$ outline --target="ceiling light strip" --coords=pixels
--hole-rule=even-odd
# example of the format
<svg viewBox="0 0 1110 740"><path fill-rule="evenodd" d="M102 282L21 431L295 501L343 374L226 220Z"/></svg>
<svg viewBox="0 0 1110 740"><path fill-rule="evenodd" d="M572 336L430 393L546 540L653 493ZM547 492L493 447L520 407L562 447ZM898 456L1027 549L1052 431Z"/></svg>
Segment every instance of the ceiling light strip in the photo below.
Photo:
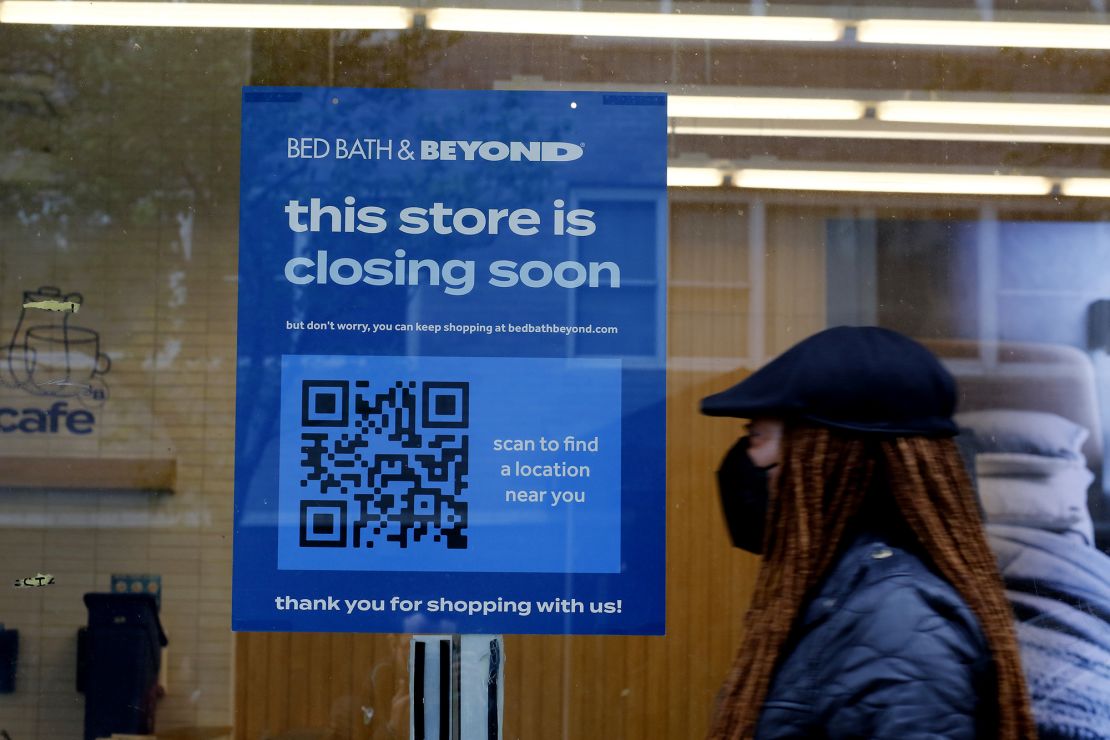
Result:
<svg viewBox="0 0 1110 740"><path fill-rule="evenodd" d="M1019 140L1017 132L1037 128L1110 130L1110 105L1094 104L1067 104L1032 102L948 101L940 100L898 100L868 101L837 98L817 98L730 96L725 95L707 96L676 95L668 97L668 113L671 118L781 121L864 121L869 105L874 107L876 120L886 123L973 126L992 126L1016 131L1013 140ZM1024 139L1028 141L1056 141L1057 137ZM869 122L862 130L875 131L875 127ZM914 138L892 134L885 138ZM1073 137L1080 133L1072 130L1065 133ZM967 140L992 140L972 136ZM1096 138L1100 144L1105 136ZM772 124L772 128L783 128Z"/></svg>
<svg viewBox="0 0 1110 740"><path fill-rule="evenodd" d="M724 96L694 96L672 95L667 99L668 115L673 117L745 119L830 120L857 120L863 118L867 106L862 102L845 99L819 98L736 97Z"/></svg>
<svg viewBox="0 0 1110 740"><path fill-rule="evenodd" d="M977 21L874 19L859 21L856 27L856 38L860 43L944 46L1085 49L1110 49L1110 26L1091 23L1087 24Z"/></svg>
<svg viewBox="0 0 1110 740"><path fill-rule="evenodd" d="M582 36L804 42L836 42L843 38L847 25L854 25L856 41L867 44L1087 49L1110 50L1110 24L1082 23L869 19L853 22L835 18L658 13L469 8L408 8L389 6L325 5L262 3L180 2L118 2L111 0L0 0L0 23L73 25L253 28L367 28L398 29L411 27L415 13L424 14L428 28L453 31Z"/></svg>
<svg viewBox="0 0 1110 740"><path fill-rule="evenodd" d="M731 176L730 185L747 189L905 194L1045 196L1055 193L1071 197L1110 198L1110 178L979 174L964 173L783 169L743 168L726 172L720 168L676 165L667 168L667 183L669 187L723 187L726 182L726 174Z"/></svg>
<svg viewBox="0 0 1110 740"><path fill-rule="evenodd" d="M1060 184L1060 193L1065 196L1080 197L1110 198L1110 179L1102 178L1064 178Z"/></svg>
<svg viewBox="0 0 1110 740"><path fill-rule="evenodd" d="M1039 176L1027 176L980 174L953 174L929 172L801 170L743 168L733 175L732 184L740 188L854 192L986 195L1049 195L1054 184L1051 179Z"/></svg>
<svg viewBox="0 0 1110 740"><path fill-rule="evenodd" d="M672 13L568 11L464 8L434 8L426 11L426 24L429 29L448 31L584 36L774 41L825 42L838 41L843 36L844 22L835 19L825 18L682 14Z"/></svg>
<svg viewBox="0 0 1110 740"><path fill-rule="evenodd" d="M667 166L667 187L721 187L724 183L724 173L715 168L705 167L675 166Z"/></svg>
<svg viewBox="0 0 1110 740"><path fill-rule="evenodd" d="M1019 143L1048 143L1110 146L1110 134L1059 133L1046 130L1040 131L987 130L953 131L941 129L908 128L852 127L837 128L833 127L809 128L791 125L786 121L774 121L765 126L757 125L728 125L693 123L677 123L671 126L671 133L678 135L695 135L761 137L780 137L923 141L953 141Z"/></svg>
<svg viewBox="0 0 1110 740"><path fill-rule="evenodd" d="M882 121L945 124L1011 126L1018 127L1054 127L1110 129L1110 106L1073 104L934 101L884 101L876 104L876 117Z"/></svg>
<svg viewBox="0 0 1110 740"><path fill-rule="evenodd" d="M3 0L0 4L0 23L23 24L172 27L327 29L403 29L411 26L413 14L409 9L393 6L221 3L159 2L120 2L101 0L86 2L43 0Z"/></svg>

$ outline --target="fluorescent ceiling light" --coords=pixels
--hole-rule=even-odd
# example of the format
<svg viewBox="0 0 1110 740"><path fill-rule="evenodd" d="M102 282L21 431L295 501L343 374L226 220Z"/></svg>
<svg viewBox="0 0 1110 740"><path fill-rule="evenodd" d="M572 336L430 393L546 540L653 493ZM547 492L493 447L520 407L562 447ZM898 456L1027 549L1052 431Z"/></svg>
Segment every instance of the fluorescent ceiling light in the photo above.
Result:
<svg viewBox="0 0 1110 740"><path fill-rule="evenodd" d="M1093 49L1110 49L1110 26L1103 24L1082 24L1019 22L873 19L860 21L856 27L856 39L862 43L876 43L945 46Z"/></svg>
<svg viewBox="0 0 1110 740"><path fill-rule="evenodd" d="M433 30L556 35L775 41L835 41L842 38L844 23L830 18L802 18L759 16L575 11L555 11L465 8L434 8L426 11L426 25Z"/></svg>
<svg viewBox="0 0 1110 740"><path fill-rule="evenodd" d="M883 101L876 106L876 118L885 121L977 125L988 125L1030 127L1110 128L1110 105L1078 105L1074 104L923 101Z"/></svg>
<svg viewBox="0 0 1110 740"><path fill-rule="evenodd" d="M867 94L862 92L860 100L840 98L794 98L707 96L672 96L668 101L673 133L680 134L910 140L1021 142L1103 145L1110 143L1110 105L1087 103L1054 103L1037 100L1001 102L925 100L867 100ZM726 123L729 119L759 121L745 125ZM875 118L864 117L867 106L874 106ZM822 125L820 121L843 121L838 125Z"/></svg>
<svg viewBox="0 0 1110 740"><path fill-rule="evenodd" d="M679 135L695 135L771 137L835 138L854 139L937 141L969 141L1019 143L1052 143L1094 145L1110 145L1110 134L1063 133L1054 131L975 130L965 130L930 129L919 127L892 127L858 125L839 128L829 127L805 127L772 120L768 126L704 124L692 122L675 123L671 128L672 133Z"/></svg>
<svg viewBox="0 0 1110 740"><path fill-rule="evenodd" d="M668 166L667 171L667 187L720 187L724 181L724 173L715 168L702 167Z"/></svg>
<svg viewBox="0 0 1110 740"><path fill-rule="evenodd" d="M1063 104L1036 102L1010 102L910 100L867 101L836 98L810 98L730 96L690 96L677 95L668 97L668 115L673 118L756 119L775 121L830 120L862 120L869 104L875 106L875 117L880 121L904 123L943 124L966 126L1033 127L1080 129L1087 128L1110 129L1110 105L1086 104Z"/></svg>
<svg viewBox="0 0 1110 740"><path fill-rule="evenodd" d="M18 23L64 25L194 27L220 27L225 28L404 29L411 25L412 11L399 7L381 6L180 2L145 2L22 0L3 0L0 4L0 23Z"/></svg>
<svg viewBox="0 0 1110 740"><path fill-rule="evenodd" d="M1060 189L1061 195L1077 197L1110 197L1110 179L1100 178L1067 178L1061 181Z"/></svg>
<svg viewBox="0 0 1110 740"><path fill-rule="evenodd" d="M473 8L441 8L381 6L203 2L83 0L0 0L0 23L71 25L257 28L346 28L403 29L411 26L414 14L423 13L429 29L451 31L619 37L804 42L833 42L841 40L849 21L834 18L676 13L575 11ZM858 42L945 46L1110 49L1110 24L1070 23L868 19L854 23Z"/></svg>
<svg viewBox="0 0 1110 740"><path fill-rule="evenodd" d="M706 96L676 96L668 96L668 116L675 117L753 119L826 120L856 120L863 117L866 106L861 102L843 99Z"/></svg>
<svg viewBox="0 0 1110 740"><path fill-rule="evenodd" d="M1052 188L1052 181L1046 177L973 174L949 174L930 172L893 172L765 169L740 169L733 177L733 184L738 187L758 189L773 189L896 193L964 194L987 195L1048 195Z"/></svg>

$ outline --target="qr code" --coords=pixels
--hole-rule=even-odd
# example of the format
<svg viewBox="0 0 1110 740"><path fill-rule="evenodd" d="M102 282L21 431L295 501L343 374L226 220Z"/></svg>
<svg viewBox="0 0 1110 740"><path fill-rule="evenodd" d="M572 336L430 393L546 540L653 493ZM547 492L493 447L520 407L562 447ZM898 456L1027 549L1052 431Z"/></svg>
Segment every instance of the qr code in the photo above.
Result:
<svg viewBox="0 0 1110 740"><path fill-rule="evenodd" d="M299 482L300 490L300 547L307 548L443 547L462 550L467 547L468 505L464 497L468 486L469 412L469 383L402 380L374 386L369 380L302 380L301 385Z"/></svg>

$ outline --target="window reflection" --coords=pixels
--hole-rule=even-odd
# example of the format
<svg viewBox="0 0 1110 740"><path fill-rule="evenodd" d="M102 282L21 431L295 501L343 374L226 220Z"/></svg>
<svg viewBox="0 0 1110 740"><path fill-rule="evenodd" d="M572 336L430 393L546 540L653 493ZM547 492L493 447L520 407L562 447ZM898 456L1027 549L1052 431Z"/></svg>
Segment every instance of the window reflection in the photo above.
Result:
<svg viewBox="0 0 1110 740"><path fill-rule="evenodd" d="M78 736L86 700L73 689L78 627L89 621L82 594L110 589L112 575L161 575L161 623L169 638L156 717L159 731L214 737L402 737L408 732L408 640L398 637L229 633L240 86L249 84L370 87L660 90L694 102L671 113L670 259L652 274L626 275L625 311L639 313L658 305L667 281L669 344L654 351L668 360L668 634L665 638L513 637L506 639L506 735L516 737L689 737L703 735L754 582L755 560L730 553L712 494L712 463L738 433L695 416L697 399L734 381L808 334L839 323L886 325L932 342L966 385L967 412L1022 411L1055 415L1018 417L1020 429L1060 429L1079 469L1051 461L1052 475L1010 469L988 457L979 473L985 495L1000 494L1018 477L1025 493L1067 490L1054 530L1091 556L1108 545L1103 466L1107 400L1105 177L1105 50L1035 47L966 47L911 43L955 39L953 27L888 44L873 42L881 28L860 5L831 41L789 42L585 34L581 13L568 12L571 34L438 29L434 14L391 30L158 28L0 24L0 410L1 461L6 488L0 498L0 573L11 582L49 574L56 582L40 588L0 588L0 621L19 634L14 693L0 695L0 725L14 740ZM937 15L975 23L974 38L1013 16L982 4L923 0L890 12L909 21ZM23 307L28 298L63 298L82 296L67 350L51 340L67 316ZM44 396L32 370L53 364L69 382L89 388L88 398ZM998 118L954 119L950 109L902 107L902 103L1018 104ZM1050 619L1046 605L1013 588L1033 645ZM1001 525L1000 554L1028 548L1028 519ZM988 415L967 421L979 436L1013 437L1011 419ZM1106 624L1090 611L1059 617L1096 643ZM977 176L976 186L923 186L926 176ZM1091 11L1048 19L1106 27L1095 3ZM586 356L606 350L601 338L577 338L571 351ZM582 318L600 310L587 295L566 308ZM755 13L802 14L801 8L752 3ZM848 187L848 171L879 179L861 191ZM1059 4L1038 0L1022 10L1053 13ZM736 15L734 6L710 2L703 12ZM819 3L803 14L843 18ZM722 109L707 108L706 97L733 101ZM621 199L620 193L589 193L583 199ZM693 5L674 1L663 8L693 12ZM746 180L754 171L785 179Z"/></svg>

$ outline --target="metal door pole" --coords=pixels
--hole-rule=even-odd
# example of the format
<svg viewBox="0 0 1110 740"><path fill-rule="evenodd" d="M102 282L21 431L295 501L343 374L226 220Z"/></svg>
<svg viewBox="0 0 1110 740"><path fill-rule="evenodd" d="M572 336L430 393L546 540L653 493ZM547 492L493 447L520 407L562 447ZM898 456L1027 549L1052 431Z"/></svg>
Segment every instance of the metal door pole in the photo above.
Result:
<svg viewBox="0 0 1110 740"><path fill-rule="evenodd" d="M501 635L413 635L410 648L410 740L503 740L503 710L504 647Z"/></svg>

